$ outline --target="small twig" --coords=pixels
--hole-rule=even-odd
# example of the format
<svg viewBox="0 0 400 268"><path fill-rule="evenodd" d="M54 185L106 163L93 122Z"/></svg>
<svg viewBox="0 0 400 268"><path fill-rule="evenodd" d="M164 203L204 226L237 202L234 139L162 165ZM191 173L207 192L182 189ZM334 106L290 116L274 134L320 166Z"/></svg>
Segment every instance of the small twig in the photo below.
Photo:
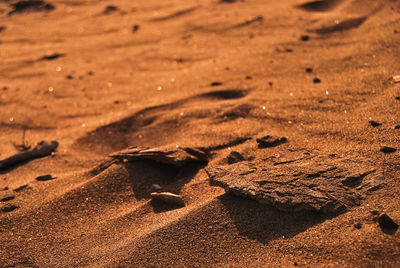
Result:
<svg viewBox="0 0 400 268"><path fill-rule="evenodd" d="M27 151L32 147L27 143L25 143L25 138L26 128L24 128L23 131L22 135L22 139L21 144L17 144L13 142L11 142L15 148L17 150L21 152Z"/></svg>
<svg viewBox="0 0 400 268"><path fill-rule="evenodd" d="M8 168L9 167L22 162L50 155L51 153L55 151L58 146L58 142L57 141L53 141L49 142L41 141L32 149L22 152L16 154L0 161L0 169Z"/></svg>

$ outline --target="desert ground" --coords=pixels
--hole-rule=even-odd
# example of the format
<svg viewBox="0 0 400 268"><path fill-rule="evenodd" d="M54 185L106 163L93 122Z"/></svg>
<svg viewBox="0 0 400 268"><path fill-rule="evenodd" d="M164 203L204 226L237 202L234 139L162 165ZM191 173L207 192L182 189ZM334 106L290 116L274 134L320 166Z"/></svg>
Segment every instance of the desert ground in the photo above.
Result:
<svg viewBox="0 0 400 268"><path fill-rule="evenodd" d="M224 0L131 0L0 0L0 267L342 267L400 267L400 76L400 1L394 0ZM156 200L161 194L174 198Z"/></svg>

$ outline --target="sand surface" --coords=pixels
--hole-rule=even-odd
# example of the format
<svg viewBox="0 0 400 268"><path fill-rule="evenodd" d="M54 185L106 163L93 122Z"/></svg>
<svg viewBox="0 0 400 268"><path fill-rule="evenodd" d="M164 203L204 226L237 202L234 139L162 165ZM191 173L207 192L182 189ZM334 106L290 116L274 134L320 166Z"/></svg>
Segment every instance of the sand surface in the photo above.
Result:
<svg viewBox="0 0 400 268"><path fill-rule="evenodd" d="M400 74L400 0L327 0L311 2L304 0L254 0L232 1L204 0L135 0L131 1L55 0L22 9L12 0L0 0L0 160L18 153L13 143L20 144L25 130L25 143L33 147L37 142L56 140L59 144L56 153L0 170L0 267L163 267L167 266L300 267L328 266L337 267L398 267L400 263L400 231L383 232L371 211L385 213L400 224L400 85L392 77ZM245 162L262 161L295 152L306 152L313 155L335 155L348 159L365 159L370 166L382 174L382 182L378 189L364 195L358 204L334 215L312 211L283 211L247 198L232 196L219 187L210 186L206 169L228 164L228 156L233 150L241 154ZM130 146L157 148L199 148L207 153L207 163L186 163L180 167L151 160L121 161L106 165L109 155ZM185 207L154 204L151 200L152 184L159 184L165 191L182 195ZM272 148L259 148L256 139L267 135L285 137L288 141ZM385 154L380 151L382 145L396 148L396 152Z"/></svg>

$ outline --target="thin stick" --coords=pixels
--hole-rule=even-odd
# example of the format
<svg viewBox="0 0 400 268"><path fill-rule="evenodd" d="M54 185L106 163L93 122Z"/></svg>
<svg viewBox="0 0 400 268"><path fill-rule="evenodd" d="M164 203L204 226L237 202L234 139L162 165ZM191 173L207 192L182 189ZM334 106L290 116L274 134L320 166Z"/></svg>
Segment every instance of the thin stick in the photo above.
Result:
<svg viewBox="0 0 400 268"><path fill-rule="evenodd" d="M17 144L13 142L11 142L16 149L21 152L23 152L28 150L32 147L29 144L25 143L25 137L26 129L24 126L22 136L22 142L21 144Z"/></svg>
<svg viewBox="0 0 400 268"><path fill-rule="evenodd" d="M34 148L30 150L21 152L2 160L0 160L0 169L4 169L19 163L37 158L43 157L49 155L54 151L55 151L58 146L58 142L56 141L52 141L50 142L40 141Z"/></svg>

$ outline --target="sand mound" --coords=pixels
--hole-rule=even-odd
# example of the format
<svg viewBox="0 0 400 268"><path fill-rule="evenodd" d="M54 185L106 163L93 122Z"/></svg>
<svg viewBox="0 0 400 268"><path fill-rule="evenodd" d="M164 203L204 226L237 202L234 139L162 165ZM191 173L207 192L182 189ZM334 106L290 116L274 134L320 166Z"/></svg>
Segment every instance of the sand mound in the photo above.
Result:
<svg viewBox="0 0 400 268"><path fill-rule="evenodd" d="M117 122L99 128L81 138L76 142L76 146L83 149L90 148L90 150L101 153L124 149L126 147L134 145L153 147L169 144L173 144L181 146L212 147L216 147L231 143L244 138L247 133L239 130L232 132L233 121L242 118L244 119L251 114L251 110L256 106L246 103L237 102L248 94L248 90L234 90L218 90L205 93L167 104L153 107L146 108L132 115ZM209 102L206 108L201 106L202 102ZM218 132L211 126L219 124Z"/></svg>

